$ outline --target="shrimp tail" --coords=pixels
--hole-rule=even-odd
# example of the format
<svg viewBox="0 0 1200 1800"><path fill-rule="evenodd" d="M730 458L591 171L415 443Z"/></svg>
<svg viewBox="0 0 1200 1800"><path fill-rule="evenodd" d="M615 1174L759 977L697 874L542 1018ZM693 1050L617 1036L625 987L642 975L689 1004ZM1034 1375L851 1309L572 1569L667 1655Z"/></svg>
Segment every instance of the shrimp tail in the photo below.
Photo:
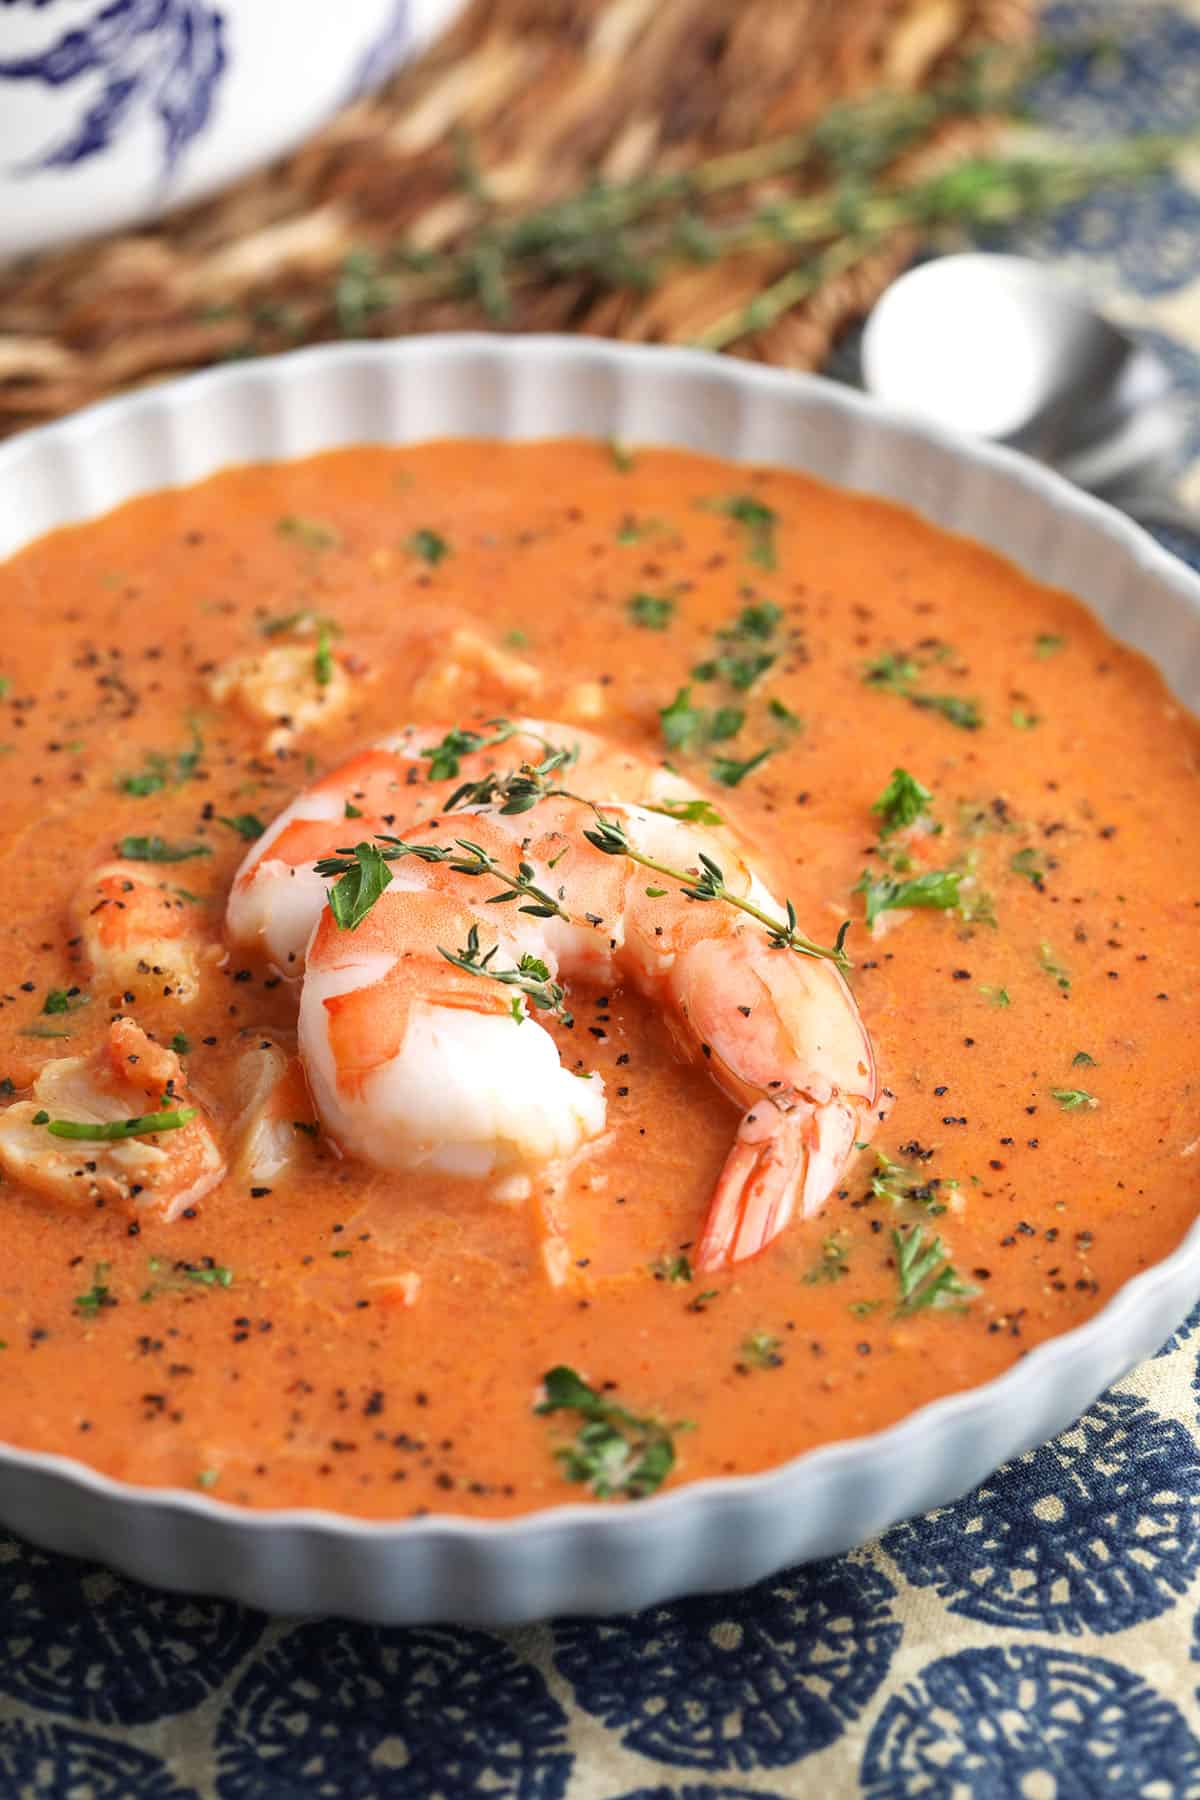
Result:
<svg viewBox="0 0 1200 1800"><path fill-rule="evenodd" d="M759 1254L788 1226L800 1197L802 1217L809 1217L820 1208L838 1181L855 1143L860 1111L842 1096L819 1105L795 1095L786 1104L759 1101L744 1117L715 1188L693 1264L700 1271L721 1269Z"/></svg>

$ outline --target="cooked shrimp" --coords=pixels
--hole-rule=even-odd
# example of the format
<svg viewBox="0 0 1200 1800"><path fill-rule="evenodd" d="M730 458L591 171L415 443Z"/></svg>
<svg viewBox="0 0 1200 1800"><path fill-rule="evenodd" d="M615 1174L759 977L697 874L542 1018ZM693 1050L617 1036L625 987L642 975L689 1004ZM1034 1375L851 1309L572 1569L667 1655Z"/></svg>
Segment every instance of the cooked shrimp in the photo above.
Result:
<svg viewBox="0 0 1200 1800"><path fill-rule="evenodd" d="M290 744L297 734L334 720L348 705L353 689L346 658L319 639L309 642L272 645L252 655L241 656L220 668L209 681L209 690L217 702L234 701L248 717L266 727L265 748L271 752Z"/></svg>
<svg viewBox="0 0 1200 1800"><path fill-rule="evenodd" d="M128 861L114 861L99 867L75 900L74 911L80 940L94 975L117 992L160 997L187 1004L196 998L203 961L221 954L204 940L197 925L195 908L168 879L149 877L142 865Z"/></svg>
<svg viewBox="0 0 1200 1800"><path fill-rule="evenodd" d="M645 872L626 857L607 855L581 837L592 816L574 800L552 796L527 814L471 816L469 838L501 868L525 861L537 885L558 897L561 915L542 919L487 903L496 886L412 857L393 864L394 880L356 931L341 931L326 910L310 944L300 1012L300 1046L318 1110L333 1135L366 1159L387 1167L433 1166L469 1176L561 1159L604 1128L602 1085L564 1072L549 1034L531 1019L521 991L493 979L528 955L544 965L549 981L628 982L661 1009L683 1049L704 1061L720 1087L746 1110L708 1211L695 1261L702 1270L727 1266L765 1249L799 1208L807 1216L825 1202L858 1138L868 1135L877 1086L870 1042L846 983L831 961L774 946L765 928L722 902L699 903L673 888L648 887ZM634 805L604 806L637 851L673 868L695 868L701 855L720 858L727 891L780 919L785 912L726 837ZM423 829L426 842L450 844L465 829L454 814ZM493 951L487 969L464 970L445 959L475 942L474 963Z"/></svg>
<svg viewBox="0 0 1200 1800"><path fill-rule="evenodd" d="M579 752L568 773L570 781L606 797L651 803L691 797L693 790L660 765L616 748L591 733L554 722L520 719L502 744L457 755L454 775L433 781L429 772L438 766L429 753L452 734L444 722L424 727L410 725L354 755L299 795L249 850L233 881L226 914L227 933L236 944L262 946L281 968L298 972L309 937L327 901L327 883L313 870L315 861L346 842L388 833L402 835L422 820L436 818L462 784L526 761L537 765L550 742Z"/></svg>
<svg viewBox="0 0 1200 1800"><path fill-rule="evenodd" d="M43 1066L33 1085L31 1100L14 1103L0 1113L0 1165L7 1175L55 1199L77 1205L116 1202L133 1209L156 1207L168 1222L212 1189L223 1177L226 1166L209 1124L189 1095L179 1056L150 1039L131 1019L115 1019L103 1044L91 1056L56 1059ZM178 1127L117 1138L60 1137L47 1129L51 1121L68 1121L78 1126L101 1126L184 1110L194 1114Z"/></svg>
<svg viewBox="0 0 1200 1800"><path fill-rule="evenodd" d="M300 1135L306 1130L315 1130L311 1104L300 1060L269 1039L262 1039L240 1056L234 1075L234 1094L240 1109L232 1131L237 1146L234 1169L251 1187L277 1180L295 1160Z"/></svg>

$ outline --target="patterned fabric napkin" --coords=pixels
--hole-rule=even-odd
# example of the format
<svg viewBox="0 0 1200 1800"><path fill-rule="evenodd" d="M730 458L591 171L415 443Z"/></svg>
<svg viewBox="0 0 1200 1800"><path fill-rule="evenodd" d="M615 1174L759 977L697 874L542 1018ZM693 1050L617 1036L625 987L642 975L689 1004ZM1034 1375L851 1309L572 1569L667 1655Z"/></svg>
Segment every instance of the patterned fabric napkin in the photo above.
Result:
<svg viewBox="0 0 1200 1800"><path fill-rule="evenodd" d="M884 1800L1200 1800L1200 1380L1200 1308L1160 1353L1111 1391L1054 1444L1019 1459L957 1505L897 1528L860 1553L783 1574L747 1592L692 1600L609 1621L565 1621L497 1635L459 1629L378 1629L326 1621L274 1623L232 1604L157 1594L100 1569L36 1552L0 1534L0 1800L34 1795L63 1800L376 1800L734 1800L861 1795ZM1200 181L1167 179L1151 191L1086 203L1014 244L1072 269L1166 355L1191 405L1189 497L1200 507ZM1109 31L1131 43L1121 59L1048 76L1039 103L1060 130L1178 129L1200 121L1200 0L1169 10L1130 4L1057 4L1047 22L1062 37Z"/></svg>

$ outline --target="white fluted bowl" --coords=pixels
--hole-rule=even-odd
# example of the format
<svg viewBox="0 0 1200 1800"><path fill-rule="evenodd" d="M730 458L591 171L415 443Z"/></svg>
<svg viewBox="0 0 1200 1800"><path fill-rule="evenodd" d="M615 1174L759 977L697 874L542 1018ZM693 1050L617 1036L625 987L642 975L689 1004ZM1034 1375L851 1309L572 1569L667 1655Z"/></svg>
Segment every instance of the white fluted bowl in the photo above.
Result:
<svg viewBox="0 0 1200 1800"><path fill-rule="evenodd" d="M460 435L518 438L579 434L685 447L741 461L798 467L830 481L895 499L1008 555L1038 578L1082 596L1112 631L1152 657L1184 703L1200 708L1200 580L1123 517L1022 458L907 424L876 404L826 382L693 354L566 339L454 337L322 349L224 369L104 405L0 447L0 556L52 527L95 515L145 490L191 482L231 462L296 457L333 446ZM215 1593L278 1612L333 1612L378 1622L511 1623L557 1613L626 1611L683 1593L746 1585L787 1564L852 1548L900 1519L955 1499L1011 1457L1064 1430L1115 1378L1156 1349L1200 1295L1200 1223L1173 1254L1134 1278L1087 1324L1039 1346L1002 1377L923 1407L889 1430L813 1450L763 1474L697 1482L636 1505L562 1506L501 1523L438 1516L379 1524L314 1510L242 1511L203 1494L126 1486L67 1458L0 1447L0 1522L43 1546L100 1559L156 1585Z"/></svg>

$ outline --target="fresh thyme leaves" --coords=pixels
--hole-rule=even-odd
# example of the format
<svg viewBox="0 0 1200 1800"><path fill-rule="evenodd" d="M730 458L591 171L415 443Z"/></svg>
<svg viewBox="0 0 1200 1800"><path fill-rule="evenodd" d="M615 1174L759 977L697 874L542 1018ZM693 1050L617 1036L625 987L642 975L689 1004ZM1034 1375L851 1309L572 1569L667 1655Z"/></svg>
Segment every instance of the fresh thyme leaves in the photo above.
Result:
<svg viewBox="0 0 1200 1800"><path fill-rule="evenodd" d="M882 873L876 876L865 870L852 891L865 894L865 923L871 929L882 912L899 908L915 908L950 910L959 906L959 889L964 877L962 870L945 869L930 871L900 882L891 873Z"/></svg>
<svg viewBox="0 0 1200 1800"><path fill-rule="evenodd" d="M895 1309L897 1316L907 1316L924 1309L962 1309L975 1295L977 1290L963 1281L949 1260L946 1247L939 1235L927 1240L924 1227L917 1223L908 1230L893 1229L891 1237L895 1257L899 1299Z"/></svg>
<svg viewBox="0 0 1200 1800"><path fill-rule="evenodd" d="M1096 1061L1090 1054L1085 1051L1080 1050L1075 1053L1072 1059L1072 1067L1093 1067L1097 1066Z"/></svg>
<svg viewBox="0 0 1200 1800"><path fill-rule="evenodd" d="M720 827L724 823L722 815L706 800L698 798L689 800L668 799L656 804L646 806L645 810L689 823L710 827Z"/></svg>
<svg viewBox="0 0 1200 1800"><path fill-rule="evenodd" d="M690 685L679 689L669 706L660 710L659 717L664 741L668 748L694 751L735 736L745 722L745 714L742 708L725 706L712 709L700 709L692 706ZM709 772L713 779L728 787L736 786L775 752L776 746L769 745L745 759L717 756L710 761Z"/></svg>
<svg viewBox="0 0 1200 1800"><path fill-rule="evenodd" d="M1035 654L1040 659L1045 659L1057 653L1065 647L1067 641L1065 637L1049 633L1040 633L1035 640Z"/></svg>
<svg viewBox="0 0 1200 1800"><path fill-rule="evenodd" d="M787 730L795 732L803 731L804 719L789 708L775 696L770 696L767 701L768 714Z"/></svg>
<svg viewBox="0 0 1200 1800"><path fill-rule="evenodd" d="M679 1254L672 1258L662 1257L650 1266L656 1280L665 1281L672 1284L690 1283L693 1278L693 1270L687 1255Z"/></svg>
<svg viewBox="0 0 1200 1800"><path fill-rule="evenodd" d="M378 848L367 840L354 847L352 854L354 861L341 875L329 892L329 904L338 929L354 930L361 924L393 879L391 870ZM318 873L326 873L318 863Z"/></svg>
<svg viewBox="0 0 1200 1800"><path fill-rule="evenodd" d="M626 609L631 623L646 630L663 631L668 629L675 610L676 602L672 597L654 595L646 592L637 592L627 603Z"/></svg>
<svg viewBox="0 0 1200 1800"><path fill-rule="evenodd" d="M427 779L431 781L454 779L460 772L462 757L502 745L518 735L529 736L533 734L522 731L521 727L504 719L493 719L486 722L493 734L489 736L471 729L453 728L436 744L425 747L418 754L430 763ZM546 749L552 752L556 747L542 740Z"/></svg>
<svg viewBox="0 0 1200 1800"><path fill-rule="evenodd" d="M95 1265L93 1273L93 1284L90 1290L75 1297L73 1305L82 1317L96 1318L101 1311L116 1306L118 1302L107 1283L111 1265L103 1261Z"/></svg>
<svg viewBox="0 0 1200 1800"><path fill-rule="evenodd" d="M450 795L445 804L447 813L462 806L493 806L504 815L518 815L530 810L543 799L557 794L572 797L568 790L553 784L550 778L577 761L579 753L578 747L554 747L547 744L548 754L537 764L522 763L517 769L502 773L490 772L476 781L464 783Z"/></svg>
<svg viewBox="0 0 1200 1800"><path fill-rule="evenodd" d="M456 953L439 946L439 954L454 966L471 974L487 978L516 989L536 1008L557 1015L568 1028L575 1022L564 1004L564 989L552 980L549 968L542 960L529 954L522 954L515 968L501 969L492 965L499 945L484 953L480 952L478 927L473 925L469 928L467 945ZM520 1000L514 997L513 1017L519 1024L525 1016Z"/></svg>
<svg viewBox="0 0 1200 1800"><path fill-rule="evenodd" d="M598 816L595 827L584 832L586 840L605 854L625 856L635 863L662 875L680 886L686 897L698 902L723 901L746 913L767 928L771 947L792 949L800 955L831 960L842 970L852 966L843 948L850 921L844 922L832 947L819 946L799 930L796 913L790 900L786 903L787 921L774 919L745 898L735 894L726 887L722 868L703 852L698 855L698 870L692 871L678 870L646 856L632 845L622 823L607 816Z"/></svg>
<svg viewBox="0 0 1200 1800"><path fill-rule="evenodd" d="M940 1197L941 1189L957 1187L956 1181L931 1176L891 1159L886 1152L875 1150L876 1168L871 1179L870 1191L873 1196L894 1207L909 1204L917 1205L930 1216L938 1216L946 1211L946 1204Z"/></svg>
<svg viewBox="0 0 1200 1800"><path fill-rule="evenodd" d="M806 1285L814 1285L836 1281L849 1273L849 1238L843 1233L834 1233L823 1240L818 1258L801 1278Z"/></svg>
<svg viewBox="0 0 1200 1800"><path fill-rule="evenodd" d="M778 516L774 509L752 495L734 494L729 496L715 497L697 502L703 509L726 516L743 529L746 555L750 561L765 569L772 570L777 566L775 531L778 523Z"/></svg>
<svg viewBox="0 0 1200 1800"><path fill-rule="evenodd" d="M323 551L337 547L341 541L340 534L334 526L323 520L299 515L286 515L277 521L276 528L279 535L298 543L308 550Z"/></svg>
<svg viewBox="0 0 1200 1800"><path fill-rule="evenodd" d="M158 835L141 836L135 835L126 835L115 846L116 854L125 860L161 863L176 863L213 854L209 844L173 844Z"/></svg>
<svg viewBox="0 0 1200 1800"><path fill-rule="evenodd" d="M1054 979L1058 987L1064 992L1069 992L1071 987L1071 978L1066 968L1057 961L1055 953L1049 943L1043 941L1039 946L1038 956L1039 966Z"/></svg>
<svg viewBox="0 0 1200 1800"><path fill-rule="evenodd" d="M675 1464L674 1433L686 1428L683 1424L669 1426L654 1418L637 1415L609 1397L594 1390L571 1368L559 1364L544 1375L545 1398L533 1410L542 1415L566 1410L578 1414L583 1421L572 1444L558 1447L554 1453L568 1481L586 1484L599 1499L622 1495L633 1501L656 1492Z"/></svg>
<svg viewBox="0 0 1200 1800"><path fill-rule="evenodd" d="M259 621L259 629L263 636L272 637L286 635L309 636L318 635L323 632L331 636L341 636L341 626L335 619L306 608L284 615L269 616Z"/></svg>
<svg viewBox="0 0 1200 1800"><path fill-rule="evenodd" d="M912 652L888 652L865 666L862 679L866 685L903 698L918 709L936 712L961 729L974 731L983 725L983 716L976 700L952 695L929 693L916 686L928 666L945 661L949 646L920 646Z"/></svg>
<svg viewBox="0 0 1200 1800"><path fill-rule="evenodd" d="M984 984L979 987L979 993L990 1004L1001 1009L1009 1007L1011 1003L1011 998L1006 988L1002 986L993 986Z"/></svg>
<svg viewBox="0 0 1200 1800"><path fill-rule="evenodd" d="M169 1261L156 1255L147 1259L151 1281L139 1296L142 1302L152 1301L165 1292L188 1292L196 1289L213 1290L217 1289L228 1290L234 1285L234 1271L227 1266L218 1264L209 1256L193 1262L182 1260Z"/></svg>
<svg viewBox="0 0 1200 1800"><path fill-rule="evenodd" d="M428 528L418 528L404 541L403 548L410 554L429 565L435 567L452 553L448 541L435 531Z"/></svg>
<svg viewBox="0 0 1200 1800"><path fill-rule="evenodd" d="M888 783L871 810L880 820L879 836L882 840L912 825L927 814L933 799L932 793L904 769L897 766L893 771Z"/></svg>
<svg viewBox="0 0 1200 1800"><path fill-rule="evenodd" d="M775 746L767 746L743 760L719 756L710 761L710 774L714 780L727 787L737 787L745 777L759 767L775 753Z"/></svg>
<svg viewBox="0 0 1200 1800"><path fill-rule="evenodd" d="M44 1124L51 1135L63 1139L85 1141L117 1141L181 1129L196 1117L196 1108L183 1107L163 1110L145 1115L101 1122L81 1121L36 1117L34 1122Z"/></svg>
<svg viewBox="0 0 1200 1800"><path fill-rule="evenodd" d="M313 671L315 680L318 686L327 686L332 682L334 675L334 662L331 644L331 638L328 628L322 625L318 634L318 638L313 660Z"/></svg>
<svg viewBox="0 0 1200 1800"><path fill-rule="evenodd" d="M1064 1111L1095 1110L1099 1105L1099 1101L1087 1091L1080 1089L1052 1088L1050 1092L1052 1097Z"/></svg>
<svg viewBox="0 0 1200 1800"><path fill-rule="evenodd" d="M748 691L777 661L778 649L747 647L769 644L783 616L782 609L769 601L745 606L733 625L716 632L717 640L723 647L717 655L698 664L693 670L693 677L704 682L723 680L739 693Z"/></svg>
<svg viewBox="0 0 1200 1800"><path fill-rule="evenodd" d="M1040 891L1044 888L1045 878L1048 871L1045 856L1035 847L1028 847L1016 853L1010 858L1009 865L1010 871L1023 877Z"/></svg>
<svg viewBox="0 0 1200 1800"><path fill-rule="evenodd" d="M784 1359L779 1353L782 1339L763 1330L752 1331L743 1341L741 1348L744 1359L750 1366L762 1369L770 1369L782 1366Z"/></svg>
<svg viewBox="0 0 1200 1800"><path fill-rule="evenodd" d="M142 771L118 777L117 787L126 794L137 797L145 797L163 790L169 786L181 785L195 776L204 748L199 732L193 726L191 746L172 755L149 750L144 754Z"/></svg>
<svg viewBox="0 0 1200 1800"><path fill-rule="evenodd" d="M266 824L257 815L250 813L244 813L233 816L216 815L218 821L248 841L258 838L267 830Z"/></svg>
<svg viewBox="0 0 1200 1800"><path fill-rule="evenodd" d="M468 840L456 839L453 846L418 845L385 833L374 841L340 849L335 855L320 859L314 866L320 876L339 878L330 892L330 905L336 922L341 929L355 929L368 914L392 878L386 864L411 855L426 863L447 863L453 872L469 876L491 875L503 883L502 891L487 897L487 904L499 904L520 898L527 902L517 910L538 917L570 918L554 898L533 882L534 868L522 859L514 875L503 868L486 850Z"/></svg>
<svg viewBox="0 0 1200 1800"><path fill-rule="evenodd" d="M90 1004L90 996L76 987L68 989L52 989L48 991L41 1010L43 1015L52 1015L70 1013Z"/></svg>

